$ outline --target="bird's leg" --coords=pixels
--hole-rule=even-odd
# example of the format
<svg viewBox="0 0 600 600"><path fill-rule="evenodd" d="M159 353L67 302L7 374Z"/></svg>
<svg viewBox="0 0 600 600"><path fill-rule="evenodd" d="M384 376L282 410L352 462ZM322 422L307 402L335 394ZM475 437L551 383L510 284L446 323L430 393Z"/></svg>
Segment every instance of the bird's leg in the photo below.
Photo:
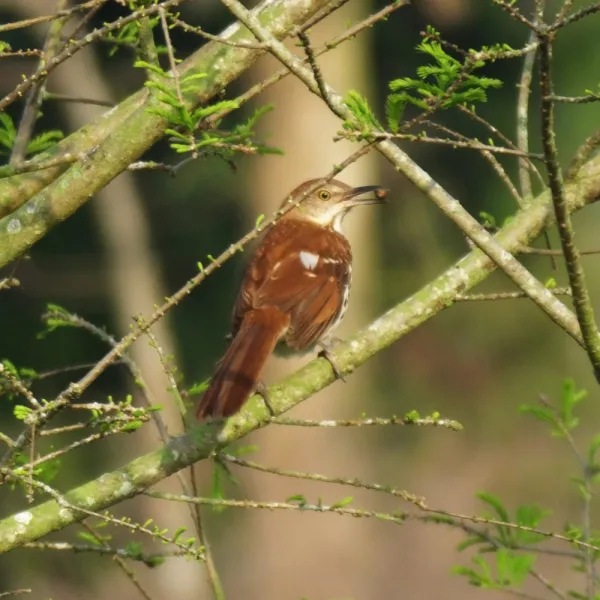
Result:
<svg viewBox="0 0 600 600"><path fill-rule="evenodd" d="M338 379L346 383L346 381L337 363L336 359L332 356L331 352L336 345L340 344L344 340L334 337L330 337L325 340L321 340L316 345L322 349L318 354L319 357L323 357L329 362L336 377Z"/></svg>
<svg viewBox="0 0 600 600"><path fill-rule="evenodd" d="M255 392L261 396L266 407L272 418L277 416L270 402L268 390L266 385L261 381L259 381L255 388Z"/></svg>

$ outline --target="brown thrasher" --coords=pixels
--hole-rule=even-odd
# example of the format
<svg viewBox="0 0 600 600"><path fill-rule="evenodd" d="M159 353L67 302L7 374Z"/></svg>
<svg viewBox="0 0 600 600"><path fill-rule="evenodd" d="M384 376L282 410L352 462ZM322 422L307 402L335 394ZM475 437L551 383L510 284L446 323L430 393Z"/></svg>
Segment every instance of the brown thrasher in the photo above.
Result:
<svg viewBox="0 0 600 600"><path fill-rule="evenodd" d="M388 191L380 186L351 187L337 180L332 180L307 196L299 205L281 217L265 235L249 263L233 311L231 344L218 364L217 369L196 409L196 417L201 420L209 418L228 417L238 412L257 386L263 367L279 341L283 339L292 350L303 351L319 342L339 324L347 307L351 277L351 247L341 230L342 219L355 206L384 202ZM317 179L304 182L292 192L292 202L316 184Z"/></svg>

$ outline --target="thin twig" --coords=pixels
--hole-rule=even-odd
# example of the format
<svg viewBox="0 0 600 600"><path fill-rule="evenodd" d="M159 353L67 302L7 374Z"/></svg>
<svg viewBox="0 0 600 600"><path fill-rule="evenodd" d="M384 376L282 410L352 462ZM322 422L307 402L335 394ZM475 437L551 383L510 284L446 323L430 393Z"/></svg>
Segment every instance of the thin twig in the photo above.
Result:
<svg viewBox="0 0 600 600"><path fill-rule="evenodd" d="M207 538L200 505L188 505L199 543L204 549L204 555L206 570L215 600L224 600L225 596L224 591L211 548ZM173 370L158 341L151 331L147 329L146 334L150 341L151 347L156 351L163 370L167 377L171 392L176 399L183 427L186 430L186 409ZM189 467L190 487L187 483L182 472L177 473L183 493L196 496L200 494L195 475L194 464ZM143 322L137 320L137 325L143 328Z"/></svg>
<svg viewBox="0 0 600 600"><path fill-rule="evenodd" d="M552 93L552 75L551 71L552 49L552 35L540 36L540 75L542 119L542 139L550 187L559 235L564 255L569 282L573 295L573 304L581 330L584 346L597 378L600 383L600 335L597 328L593 306L588 288L579 250L575 243L575 235L565 196L563 176L560 168L554 128L554 104L550 97Z"/></svg>
<svg viewBox="0 0 600 600"><path fill-rule="evenodd" d="M582 167L600 145L600 129L598 129L587 138L577 150L569 166L566 176L567 180L570 180L576 177Z"/></svg>
<svg viewBox="0 0 600 600"><path fill-rule="evenodd" d="M346 4L350 0L332 0L331 2L305 23L303 25L301 28L301 32L306 32L327 17L328 15L333 13ZM407 4L409 0L400 0L403 4Z"/></svg>
<svg viewBox="0 0 600 600"><path fill-rule="evenodd" d="M511 155L539 160L544 160L543 154L539 154L524 152L518 149L482 144L474 140L462 136L465 141L433 137L420 134L406 134L386 132L379 132L368 136L377 139L392 139L405 140L413 142L419 142L450 146L456 149L469 149L481 152L484 151L494 154L500 154ZM349 132L340 132L335 139L350 139L357 137L357 133ZM437 125L427 120L427 125ZM451 133L457 135L456 131ZM447 127L445 131L450 131Z"/></svg>
<svg viewBox="0 0 600 600"><path fill-rule="evenodd" d="M356 478L332 477L316 473L276 468L277 467L270 467L229 454L221 453L215 458L243 467L279 476L291 478L329 483L338 485L349 486L384 493L403 500L412 504L420 508L424 506L425 498L417 496L409 492L385 485L362 482Z"/></svg>
<svg viewBox="0 0 600 600"><path fill-rule="evenodd" d="M592 538L591 507L593 496L593 483L592 479L595 471L595 466L590 463L584 454L582 454L577 445L569 428L566 424L561 413L545 396L541 395L539 399L542 405L553 412L555 419L555 424L566 441L571 451L579 464L582 473L583 485L582 494L583 530L583 539L588 540ZM585 568L586 580L586 592L588 600L594 600L596 583L597 579L594 554L585 549L581 549L580 557Z"/></svg>
<svg viewBox="0 0 600 600"><path fill-rule="evenodd" d="M266 48L263 44L247 42L237 42L231 41L218 35L214 35L207 32L198 26L193 26L172 15L167 16L171 22L185 31L190 33L194 33L206 39L234 47L261 50Z"/></svg>
<svg viewBox="0 0 600 600"><path fill-rule="evenodd" d="M113 554L113 559L131 582L134 586L146 600L152 600L151 596L147 592L140 583L134 572L129 568L122 557L117 554ZM83 521L80 525L94 538L99 545L101 547L110 552L111 549L110 545L100 536L97 533L89 524Z"/></svg>
<svg viewBox="0 0 600 600"><path fill-rule="evenodd" d="M43 72L37 72L32 75L19 84L0 101L0 112L13 102L19 98L41 79L47 77L49 73L79 50L96 41L103 39L107 33L114 31L121 28L125 25L156 13L161 9L170 8L178 5L186 0L166 0L160 4L156 4L135 11L126 17L119 18L113 22L107 24L103 27L95 30L79 40L72 41L59 53L48 61Z"/></svg>
<svg viewBox="0 0 600 600"><path fill-rule="evenodd" d="M28 173L47 169L58 166L65 166L86 158L89 154L81 153L77 155L71 153L67 153L56 157L45 160L41 160L34 158L16 165L4 165L0 166L0 178L5 178L24 173Z"/></svg>
<svg viewBox="0 0 600 600"><path fill-rule="evenodd" d="M321 97L333 113L336 114L336 109L333 105L326 89L322 74L319 66L316 60L316 57L307 34L303 31L300 31L297 36L303 46L307 59L308 64L312 71Z"/></svg>
<svg viewBox="0 0 600 600"><path fill-rule="evenodd" d="M518 250L523 254L537 255L548 256L564 256L562 249L557 250L551 249L546 249L524 246ZM579 253L582 256L594 256L600 254L600 249L593 249L591 250L580 250Z"/></svg>
<svg viewBox="0 0 600 600"><path fill-rule="evenodd" d="M412 418L407 417L403 418L394 417L390 418L373 417L373 418L326 420L296 419L284 417L272 417L270 423L277 425L318 428L324 428L328 429L333 428L359 427L400 425L403 426L431 426L442 427L456 431L460 431L464 428L461 424L454 420L436 417Z"/></svg>
<svg viewBox="0 0 600 600"><path fill-rule="evenodd" d="M181 88L179 74L176 63L174 50L172 44L165 10L161 8L159 11L160 20L163 33L165 40L170 67L170 74L173 80L178 100L180 106L184 106L184 100ZM198 154L193 133L194 132L189 132L188 137L190 146L192 149L192 158L197 158Z"/></svg>
<svg viewBox="0 0 600 600"><path fill-rule="evenodd" d="M513 197L518 206L522 206L523 202L522 198L503 166L491 151L490 151L483 146L478 149L483 157L489 162L507 188L509 192ZM428 125L449 135L467 144L473 144L473 140L462 134L442 125L432 121L426 121ZM517 149L512 151L519 152Z"/></svg>
<svg viewBox="0 0 600 600"><path fill-rule="evenodd" d="M568 26L575 22L598 12L600 12L600 2L596 2L596 3L590 6L584 8L575 13L570 16L557 21L552 25L548 29L548 33L551 33Z"/></svg>
<svg viewBox="0 0 600 600"><path fill-rule="evenodd" d="M332 40L322 45L315 53L317 57L331 50L336 48L348 40L353 39L360 33L366 29L371 27L378 22L387 18L391 13L404 6L408 6L408 1L402 0L398 0L386 6L382 9L366 18ZM247 102L261 93L266 89L277 83L291 74L290 70L286 68L282 68L270 77L253 86L235 99L238 104L242 104ZM207 118L207 124L212 124L223 118L233 111L233 108L226 108L218 113ZM307 58L304 56L303 62L307 63Z"/></svg>
<svg viewBox="0 0 600 600"><path fill-rule="evenodd" d="M464 114L470 119L487 128L492 134L496 136L508 147L515 149L520 149L513 142L493 125L473 111L466 107L459 104L458 110ZM524 160L527 160L530 170L535 174L539 182L545 187L545 182L535 164L527 157L523 157Z"/></svg>
<svg viewBox="0 0 600 600"><path fill-rule="evenodd" d="M109 0L91 0L89 1L66 10L60 11L54 14L41 16L8 23L0 25L0 33L6 31L30 27L30 26L45 22L51 21L65 17L69 17L75 14L105 3Z"/></svg>
<svg viewBox="0 0 600 600"><path fill-rule="evenodd" d="M101 106L104 107L111 107L115 106L114 102L103 100L84 97L71 96L63 94L48 92L44 90L43 97L44 101L57 101L71 103L76 103Z"/></svg>
<svg viewBox="0 0 600 600"><path fill-rule="evenodd" d="M115 548L104 545L98 545L74 544L70 542L41 542L38 541L25 543L22 548L46 551L81 553L88 553L104 555L116 555L126 559L143 563L151 567L156 564L157 559L183 556L186 554L181 551L169 551L157 553L151 553L131 552L126 548Z"/></svg>
<svg viewBox="0 0 600 600"><path fill-rule="evenodd" d="M4 52L0 52L0 58L17 57L43 57L43 51L39 49L24 49L22 50L10 51Z"/></svg>
<svg viewBox="0 0 600 600"><path fill-rule="evenodd" d="M526 18L515 6L515 2L511 0L492 0L493 3L500 7L508 13L512 17L516 20L521 22L534 31L536 28L535 24Z"/></svg>
<svg viewBox="0 0 600 600"><path fill-rule="evenodd" d="M189 505L189 507L199 544L204 548L204 557L208 577L215 600L225 600L225 595L220 576L218 572L212 551L207 538L200 505ZM173 368L158 341L151 330L147 330L146 334L150 341L151 347L156 351L163 370L168 380L171 392L175 398L178 406L183 428L186 429L186 410ZM199 496L199 490L195 475L194 464L189 467L190 487L186 482L182 471L177 473L183 493L187 495ZM143 321L136 320L138 327L144 327Z"/></svg>
<svg viewBox="0 0 600 600"><path fill-rule="evenodd" d="M36 82L29 90L25 100L25 104L11 152L9 164L16 165L24 161L27 151L27 147L32 136L39 112L40 106L43 100L43 94L46 83L46 65L60 50L60 34L62 29L69 17L56 18L50 25L43 49L43 55L37 68L35 75L39 77ZM58 0L56 14L63 12L69 0Z"/></svg>
<svg viewBox="0 0 600 600"><path fill-rule="evenodd" d="M477 294L459 294L454 297L454 301L495 301L499 300L522 299L527 298L527 295L521 291L514 291L510 292L500 292L484 294L485 293ZM569 288L555 288L550 291L556 295L572 296L571 292Z"/></svg>
<svg viewBox="0 0 600 600"><path fill-rule="evenodd" d="M573 4L573 0L563 0L562 5L557 14L555 21L560 22L566 17L568 13L571 9Z"/></svg>
<svg viewBox="0 0 600 600"><path fill-rule="evenodd" d="M537 51L537 47L526 55L523 60L523 65L520 82L518 86L517 115L517 130L516 135L517 141L517 145L520 151L527 154L529 151L529 102L533 70ZM523 159L519 159L519 177L521 193L524 198L529 198L533 197L533 192L529 167L529 163ZM529 38L529 43L533 43L537 38L536 34L532 31Z"/></svg>
<svg viewBox="0 0 600 600"><path fill-rule="evenodd" d="M220 498L191 497L155 491L144 491L144 496L177 502L184 502L197 503L201 505L230 507L252 509L298 511L324 513L331 513L356 517L373 518L402 525L409 520L440 523L440 516L445 517L443 523L451 526L462 527L460 521L465 521L501 527L514 530L537 534L549 539L555 539L576 545L580 547L600 551L599 547L584 541L568 537L552 531L548 531L515 523L502 521L485 517L467 515L431 508L423 503L417 504L419 511L427 514L423 514L398 511L391 513L351 508L337 504L327 505L322 503L312 504L300 501L296 504L289 502L262 502L250 500L236 500Z"/></svg>
<svg viewBox="0 0 600 600"><path fill-rule="evenodd" d="M584 104L589 103L596 102L600 101L600 94L596 93L589 93L582 96L563 96L551 95L550 98L553 102L558 102L568 104Z"/></svg>

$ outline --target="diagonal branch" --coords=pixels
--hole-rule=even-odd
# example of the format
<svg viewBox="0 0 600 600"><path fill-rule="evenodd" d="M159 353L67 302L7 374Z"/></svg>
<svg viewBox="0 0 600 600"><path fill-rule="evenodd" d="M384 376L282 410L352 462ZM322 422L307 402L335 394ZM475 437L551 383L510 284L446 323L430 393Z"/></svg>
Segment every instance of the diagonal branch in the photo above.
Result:
<svg viewBox="0 0 600 600"><path fill-rule="evenodd" d="M47 188L39 185L49 173L40 174L38 181L30 177L25 180L9 181L4 189L0 184L0 205L4 203L6 191L11 211L0 207L0 214L7 214L0 221L0 268L12 261L45 235L55 225L68 217L85 203L91 196L124 170L162 137L169 124L165 118L147 110L157 107L164 111L169 107L143 90L127 100L109 115L120 125L111 129L99 123L95 152L86 160L69 167L57 180L55 171L46 182ZM180 75L207 74L194 91L184 94L186 105L191 109L208 102L253 63L265 51L230 46L211 41L179 66ZM266 0L252 11L253 16L270 29L269 33L277 38L283 38L313 15L326 4L328 0ZM237 23L223 31L222 37L236 42L251 39L251 35ZM14 193L21 183L36 195L21 206L22 195ZM84 138L82 142L89 152L94 147Z"/></svg>
<svg viewBox="0 0 600 600"><path fill-rule="evenodd" d="M564 191L564 181L559 162L554 129L554 102L551 97L552 93L551 64L551 50L552 34L540 36L540 73L542 126L541 132L550 188L552 195L555 214L569 281L573 297L573 304L581 330L584 346L597 378L600 383L600 334L597 327L592 303L579 250L575 243L575 233L571 220Z"/></svg>
<svg viewBox="0 0 600 600"><path fill-rule="evenodd" d="M245 410L228 421L222 430L217 423L204 425L156 450L138 458L117 470L102 476L66 493L64 497L71 506L79 506L88 511L100 511L140 493L163 479L200 460L209 457L216 445L222 447L267 424L270 418L258 395L249 401ZM368 327L346 342L336 346L333 352L336 362L344 373L349 373L378 353L451 304L456 295L465 292L486 278L495 268L494 261L476 248L436 279L409 298L383 314ZM85 518L86 514L64 509L58 501L53 499L29 510L0 520L0 553L33 541ZM318 358L279 383L269 388L269 397L277 415L285 412L333 382L335 378L327 359ZM553 213L550 195L545 192L527 205L496 235L505 252L514 252L537 237L552 221ZM566 183L565 190L568 208L573 212L600 197L600 157L595 157L583 168L577 181Z"/></svg>
<svg viewBox="0 0 600 600"><path fill-rule="evenodd" d="M388 140L377 142L375 147L401 173L441 209L444 214L451 220L480 248L491 258L506 275L558 325L568 333L582 346L583 342L578 321L570 309L559 299L555 296L513 256L505 251L498 243L467 210L425 171L397 146ZM320 90L313 73L281 43L277 40L265 29L254 15L248 11L236 0L220 0L261 42L267 44L269 51L299 78L315 95L320 96ZM346 105L340 95L327 85L322 84L328 96L327 104L335 110L335 114L342 120L355 122L354 115ZM382 133L371 128L371 133L375 134ZM361 123L363 132L366 126Z"/></svg>

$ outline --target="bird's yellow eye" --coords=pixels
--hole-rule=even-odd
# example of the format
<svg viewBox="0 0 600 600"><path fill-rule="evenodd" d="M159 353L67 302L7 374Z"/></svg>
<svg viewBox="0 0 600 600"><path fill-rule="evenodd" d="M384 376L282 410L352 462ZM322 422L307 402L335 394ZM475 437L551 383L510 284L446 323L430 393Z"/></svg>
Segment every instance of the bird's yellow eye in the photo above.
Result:
<svg viewBox="0 0 600 600"><path fill-rule="evenodd" d="M329 199L331 195L329 191L323 189L318 192L318 195L319 199L325 201Z"/></svg>

